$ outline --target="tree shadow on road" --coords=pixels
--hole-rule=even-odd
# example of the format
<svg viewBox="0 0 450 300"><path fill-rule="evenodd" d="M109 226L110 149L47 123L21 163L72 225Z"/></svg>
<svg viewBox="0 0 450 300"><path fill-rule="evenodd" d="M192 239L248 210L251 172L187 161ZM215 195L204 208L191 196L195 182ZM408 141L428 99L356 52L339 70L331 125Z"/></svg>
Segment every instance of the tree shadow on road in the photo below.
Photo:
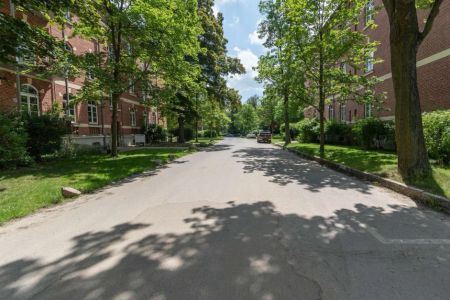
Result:
<svg viewBox="0 0 450 300"><path fill-rule="evenodd" d="M186 232L158 234L150 231L152 226L145 224L121 224L107 231L87 232L72 239L73 247L66 255L52 262L28 257L0 266L0 299L21 299L26 298L49 299L179 299L187 300L219 299L318 299L322 298L341 299L365 299L410 298L411 287L420 282L420 289L413 292L417 299L431 295L436 299L448 296L449 288L446 282L450 275L450 260L449 247L434 245L418 246L387 244L368 231L368 227L376 229L379 234L391 239L404 238L442 238L449 230L449 225L438 219L446 216L414 208L394 206L385 208L357 205L352 209L339 209L330 217L318 216L308 217L278 212L272 202L262 201L249 204L237 204L230 202L224 207L205 206L194 208L185 218ZM32 290L22 287L33 275L38 278ZM425 265L430 266L418 272Z"/></svg>
<svg viewBox="0 0 450 300"><path fill-rule="evenodd" d="M366 194L370 194L371 186L366 183L331 170L314 162L302 159L287 151L279 149L269 148L250 148L241 149L233 152L235 157L244 165L244 170L246 173L263 172L264 176L269 177L270 182L283 186L294 183L304 185L307 190L314 192L319 192L321 188L332 187L345 190L350 189L354 189Z"/></svg>

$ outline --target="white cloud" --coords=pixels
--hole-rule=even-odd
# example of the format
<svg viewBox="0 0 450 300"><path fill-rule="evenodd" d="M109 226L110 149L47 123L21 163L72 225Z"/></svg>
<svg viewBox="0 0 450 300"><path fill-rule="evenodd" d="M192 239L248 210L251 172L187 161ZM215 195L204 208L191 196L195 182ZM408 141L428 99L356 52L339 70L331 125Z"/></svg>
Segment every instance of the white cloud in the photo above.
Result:
<svg viewBox="0 0 450 300"><path fill-rule="evenodd" d="M239 58L244 67L246 71L246 74L239 75L229 76L227 81L229 87L239 90L240 94L243 96L244 100L248 97L254 94L261 95L263 90L262 85L254 80L258 74L257 70L252 69L258 65L258 57L249 49L241 49L238 47L234 47L233 49L236 53L235 57Z"/></svg>
<svg viewBox="0 0 450 300"><path fill-rule="evenodd" d="M246 72L253 77L255 77L258 75L257 71L256 71L252 69L258 65L258 57L249 49L247 49L243 50L238 47L234 47L234 49L233 49L236 53L236 57L240 59L241 62L245 68Z"/></svg>
<svg viewBox="0 0 450 300"><path fill-rule="evenodd" d="M220 11L218 6L216 5L215 4L212 8L214 14L217 18L219 11Z"/></svg>
<svg viewBox="0 0 450 300"><path fill-rule="evenodd" d="M265 41L264 39L259 38L257 31L255 29L255 31L249 34L249 39L251 44L256 45L263 45Z"/></svg>
<svg viewBox="0 0 450 300"><path fill-rule="evenodd" d="M230 20L232 21L226 24L231 27L237 26L240 22L240 18L236 16L233 16L232 20Z"/></svg>

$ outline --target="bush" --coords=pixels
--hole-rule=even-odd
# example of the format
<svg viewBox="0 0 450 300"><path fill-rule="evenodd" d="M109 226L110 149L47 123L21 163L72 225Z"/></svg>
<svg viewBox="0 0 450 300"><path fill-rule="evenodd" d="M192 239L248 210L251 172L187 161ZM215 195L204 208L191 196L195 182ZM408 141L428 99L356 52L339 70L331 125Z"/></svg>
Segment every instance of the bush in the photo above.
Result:
<svg viewBox="0 0 450 300"><path fill-rule="evenodd" d="M300 133L299 124L300 123L290 123L289 126L291 139L297 139ZM283 136L284 139L285 126L286 125L282 124L280 126L280 132Z"/></svg>
<svg viewBox="0 0 450 300"><path fill-rule="evenodd" d="M304 119L296 124L296 128L299 132L298 136L298 140L301 142L306 143L317 142L320 131L320 125L317 119Z"/></svg>
<svg viewBox="0 0 450 300"><path fill-rule="evenodd" d="M213 130L206 130L202 131L202 133L203 137L208 138L212 137L213 138L217 137L217 131ZM199 136L200 138L200 135Z"/></svg>
<svg viewBox="0 0 450 300"><path fill-rule="evenodd" d="M162 127L162 126L155 124L149 124L145 132L146 138L146 142L149 143L154 143L163 142L167 141L167 130Z"/></svg>
<svg viewBox="0 0 450 300"><path fill-rule="evenodd" d="M27 165L31 163L31 159L26 150L27 135L25 131L23 122L19 116L2 114L0 112L0 168L10 168Z"/></svg>
<svg viewBox="0 0 450 300"><path fill-rule="evenodd" d="M394 122L388 122L373 118L368 118L359 121L352 126L352 133L355 143L367 149L384 149L395 150L395 145Z"/></svg>
<svg viewBox="0 0 450 300"><path fill-rule="evenodd" d="M29 154L37 160L41 160L42 156L48 154L52 154L61 149L62 137L66 132L66 123L56 115L52 114L45 114L47 115L35 116L24 116L25 124L25 128L28 135L27 144L27 150Z"/></svg>
<svg viewBox="0 0 450 300"><path fill-rule="evenodd" d="M185 141L189 141L193 139L194 137L194 131L193 129L189 127L185 127L184 129L184 133ZM179 135L179 128L174 128L176 129L172 129L171 132L172 135L178 137Z"/></svg>
<svg viewBox="0 0 450 300"><path fill-rule="evenodd" d="M327 122L326 121L324 130L325 132L325 136L326 142L330 143L331 144L350 145L352 142L351 126L345 123L340 123L333 121L329 122Z"/></svg>
<svg viewBox="0 0 450 300"><path fill-rule="evenodd" d="M427 149L430 157L437 160L442 163L446 164L450 164L450 109L445 111L437 111L423 114L423 124L425 140Z"/></svg>

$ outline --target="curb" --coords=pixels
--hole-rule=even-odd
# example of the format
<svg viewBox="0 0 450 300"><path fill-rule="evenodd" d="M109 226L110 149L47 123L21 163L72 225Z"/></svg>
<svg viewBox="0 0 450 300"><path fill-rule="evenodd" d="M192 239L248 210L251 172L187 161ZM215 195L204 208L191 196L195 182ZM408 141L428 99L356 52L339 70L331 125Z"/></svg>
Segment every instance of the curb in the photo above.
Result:
<svg viewBox="0 0 450 300"><path fill-rule="evenodd" d="M438 206L439 208L450 209L450 199L446 198L446 197L434 194L415 187L409 186L405 184L370 173L351 168L325 159L300 152L291 149L287 149L278 144L272 144L278 147L282 148L305 159L315 161L322 165L339 172L367 181L374 183L409 197L417 201L432 207Z"/></svg>

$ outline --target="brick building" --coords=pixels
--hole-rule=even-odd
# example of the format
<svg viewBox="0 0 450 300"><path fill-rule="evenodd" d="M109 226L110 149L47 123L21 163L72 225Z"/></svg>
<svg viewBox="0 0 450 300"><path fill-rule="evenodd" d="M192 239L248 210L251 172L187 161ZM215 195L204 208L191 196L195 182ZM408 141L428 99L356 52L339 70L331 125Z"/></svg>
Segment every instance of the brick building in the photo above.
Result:
<svg viewBox="0 0 450 300"><path fill-rule="evenodd" d="M372 40L381 42L373 56L377 59L382 59L381 63L373 65L366 63L367 76L376 76L382 81L375 86L376 93L386 93L387 97L381 110L376 110L369 105L360 105L353 102L341 103L335 99L329 99L325 109L325 117L329 120L333 120L345 122L352 122L370 116L375 116L387 120L394 120L395 110L395 99L390 62L389 24L388 15L383 7L377 14L367 13L371 11L370 7L382 6L382 0L371 0L367 10L361 15L360 21L356 29L363 32ZM417 62L418 82L421 101L421 107L423 111L431 111L441 109L450 109L450 0L444 0L441 6L440 13L436 19L432 30L419 48ZM309 108L305 110L305 117L311 117L317 116L317 112ZM428 12L420 11L418 20L425 20ZM365 26L372 19L378 26L374 29Z"/></svg>
<svg viewBox="0 0 450 300"><path fill-rule="evenodd" d="M20 110L36 114L41 114L50 110L56 102L64 109L64 113L67 119L71 120L72 141L82 144L102 143L104 135L109 136L111 132L111 122L112 116L111 103L108 97L100 104L92 102L82 103L75 105L69 105L71 96L76 95L86 81L90 77L85 75L75 78L67 78L55 76L48 78L43 78L30 74L18 75L14 66L0 66L0 111L7 112ZM118 117L118 126L119 140L122 145L133 143L134 135L140 133L144 123L166 126L166 122L156 107L148 107L143 104L143 98L137 90L131 87L128 92L121 95L120 99ZM10 0L2 0L4 5L0 11L14 16L27 22L31 25L46 28L50 34L61 40L71 36L72 30L70 26L66 26L63 32L59 27L48 24L45 19L31 12L22 12L15 10ZM77 56L88 52L99 51L100 46L94 42L77 37L67 38L67 45ZM20 81L20 99L18 99L19 93L16 89Z"/></svg>

